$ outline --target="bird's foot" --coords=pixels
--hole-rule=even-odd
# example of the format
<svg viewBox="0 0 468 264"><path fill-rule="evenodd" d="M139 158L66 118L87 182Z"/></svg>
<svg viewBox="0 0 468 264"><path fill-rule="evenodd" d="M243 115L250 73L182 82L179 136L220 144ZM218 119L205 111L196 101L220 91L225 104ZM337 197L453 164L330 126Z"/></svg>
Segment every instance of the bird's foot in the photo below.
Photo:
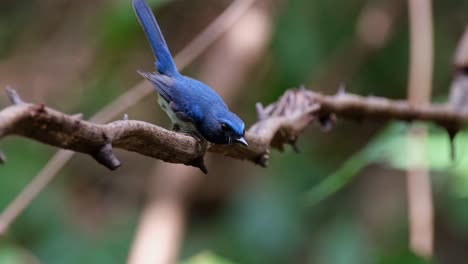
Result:
<svg viewBox="0 0 468 264"><path fill-rule="evenodd" d="M183 133L190 136L194 138L198 141L201 142L205 141L205 140L198 132L194 131L182 131L182 133Z"/></svg>
<svg viewBox="0 0 468 264"><path fill-rule="evenodd" d="M184 134L192 137L196 139L200 142L201 141L205 141L205 140L201 134L196 131L188 131L182 130L182 129L179 124L173 124L172 130L175 132L179 133L183 133Z"/></svg>
<svg viewBox="0 0 468 264"><path fill-rule="evenodd" d="M180 126L177 124L173 124L172 130L175 132L180 132L181 130Z"/></svg>

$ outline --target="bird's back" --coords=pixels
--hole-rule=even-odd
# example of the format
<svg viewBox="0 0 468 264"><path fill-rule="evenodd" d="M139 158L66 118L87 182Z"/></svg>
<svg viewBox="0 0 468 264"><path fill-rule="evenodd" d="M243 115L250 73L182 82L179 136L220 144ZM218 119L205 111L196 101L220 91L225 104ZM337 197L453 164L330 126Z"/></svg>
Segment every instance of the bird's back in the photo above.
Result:
<svg viewBox="0 0 468 264"><path fill-rule="evenodd" d="M194 104L198 104L201 108L205 109L216 107L213 109L226 110L229 109L223 100L212 88L205 84L197 80L193 79L189 77L183 76L183 80L181 83L183 92L185 97Z"/></svg>

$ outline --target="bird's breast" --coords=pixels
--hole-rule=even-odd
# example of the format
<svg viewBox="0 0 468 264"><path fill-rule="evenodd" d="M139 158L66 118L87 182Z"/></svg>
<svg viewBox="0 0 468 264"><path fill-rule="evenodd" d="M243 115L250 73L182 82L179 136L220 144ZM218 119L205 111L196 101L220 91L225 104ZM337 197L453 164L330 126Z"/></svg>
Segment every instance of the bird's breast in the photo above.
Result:
<svg viewBox="0 0 468 264"><path fill-rule="evenodd" d="M187 122L179 119L175 113L171 108L168 103L163 97L158 94L158 102L161 108L163 109L170 119L173 125L177 125L183 132L197 132L196 128L191 122Z"/></svg>

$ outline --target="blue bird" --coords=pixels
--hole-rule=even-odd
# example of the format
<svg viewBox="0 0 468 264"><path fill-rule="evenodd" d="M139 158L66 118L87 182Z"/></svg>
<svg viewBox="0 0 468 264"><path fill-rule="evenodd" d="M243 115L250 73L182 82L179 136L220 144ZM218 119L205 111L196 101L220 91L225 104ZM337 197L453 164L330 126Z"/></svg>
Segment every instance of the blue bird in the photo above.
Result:
<svg viewBox="0 0 468 264"><path fill-rule="evenodd" d="M218 144L228 144L239 143L247 147L249 143L244 139L245 131L245 127L243 121L236 115L230 111L221 97L207 85L197 80L184 76L179 73L152 11L148 4L143 0L133 0L133 5L135 12L142 27L146 34L156 59L155 66L157 72L151 73L138 71L142 76L151 82L159 95L158 102L162 108L167 114L172 122L174 130L191 134L205 139L210 142Z"/></svg>

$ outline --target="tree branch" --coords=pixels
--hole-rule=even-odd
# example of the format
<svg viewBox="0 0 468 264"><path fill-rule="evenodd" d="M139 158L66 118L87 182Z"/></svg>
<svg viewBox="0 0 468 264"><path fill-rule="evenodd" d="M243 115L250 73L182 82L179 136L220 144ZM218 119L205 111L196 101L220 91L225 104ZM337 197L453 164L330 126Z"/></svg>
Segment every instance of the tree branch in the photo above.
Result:
<svg viewBox="0 0 468 264"><path fill-rule="evenodd" d="M339 93L334 96L328 96L308 91L308 96L310 100L314 100L321 105L321 111L336 114L342 118L359 119L397 120L404 121L423 121L432 122L450 131L456 132L460 130L465 122L468 121L468 115L464 113L460 113L449 106L444 104L421 106L415 106L410 104L404 100L393 100L375 96L364 97L351 94Z"/></svg>
<svg viewBox="0 0 468 264"><path fill-rule="evenodd" d="M10 135L17 135L30 138L57 147L87 154L91 156L109 169L115 169L121 164L112 152L112 147L123 149L168 162L194 166L204 171L203 157L206 151L219 153L237 159L248 160L262 166L267 166L270 147L282 150L285 144L295 145L299 136L308 125L315 120L324 126L332 125L335 116L352 119L368 119L412 121L416 120L433 122L445 128L452 133L456 133L468 119L468 114L459 113L445 105L411 106L407 102L376 97L363 97L343 92L330 96L303 89L290 89L278 101L264 108L258 103L257 108L259 121L247 131L246 138L249 143L249 148L238 145L209 145L188 135L173 132L145 122L132 120L122 120L103 125L88 122L41 105L22 102L17 95L16 104L0 111L0 138Z"/></svg>
<svg viewBox="0 0 468 264"><path fill-rule="evenodd" d="M19 135L61 148L88 154L108 168L113 170L119 167L120 163L112 152L112 146L130 151L138 152L143 155L169 162L191 165L195 161L203 156L205 147L194 138L183 134L172 132L145 122L130 120L117 121L104 125L96 124L78 119L41 105L21 103L6 108L0 112L0 137L11 135ZM172 141L176 144L166 144Z"/></svg>

